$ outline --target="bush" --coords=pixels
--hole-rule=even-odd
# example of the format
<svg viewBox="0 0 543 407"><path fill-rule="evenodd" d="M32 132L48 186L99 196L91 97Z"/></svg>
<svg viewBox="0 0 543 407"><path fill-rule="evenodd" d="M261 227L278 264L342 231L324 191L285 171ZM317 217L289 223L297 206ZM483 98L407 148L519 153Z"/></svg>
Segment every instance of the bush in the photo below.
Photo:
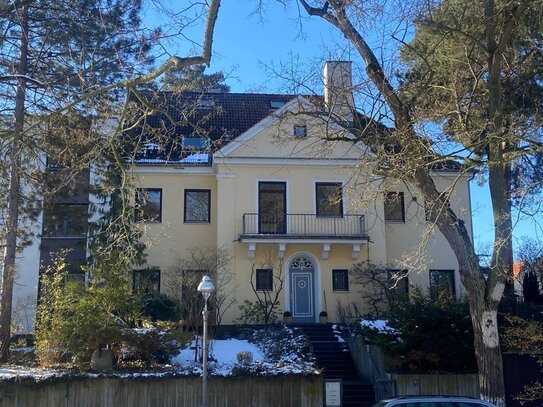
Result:
<svg viewBox="0 0 543 407"><path fill-rule="evenodd" d="M111 256L95 266L87 291L81 283L67 281L67 264L61 259L42 276L42 285L41 300L37 310L36 341L36 350L38 361L42 366L50 366L70 361L80 368L89 368L92 351L107 347L111 347L121 339L121 333L127 322L137 318L141 306L137 298L132 295L129 275L126 265L116 256Z"/></svg>
<svg viewBox="0 0 543 407"><path fill-rule="evenodd" d="M361 333L367 338L379 346L388 354L396 358L397 362L394 369L400 372L426 373L437 372L458 373L477 372L473 343L474 338L467 301L457 301L449 295L443 294L436 298L422 295L418 290L412 296L401 301L387 313L388 326L393 329L379 331L373 328L361 327Z"/></svg>
<svg viewBox="0 0 543 407"><path fill-rule="evenodd" d="M278 310L276 306L267 301L259 301L253 302L246 299L243 304L239 305L240 314L239 322L243 324L259 324L263 325L274 324L278 322Z"/></svg>
<svg viewBox="0 0 543 407"><path fill-rule="evenodd" d="M247 365L251 364L253 360L253 356L251 352L247 351L241 351L237 353L237 360L240 365Z"/></svg>
<svg viewBox="0 0 543 407"><path fill-rule="evenodd" d="M122 334L122 346L117 350L119 360L130 361L142 361L149 365L156 363L170 363L173 356L177 355L182 348L190 341L191 334L169 330L164 330L156 328L142 329L124 330Z"/></svg>
<svg viewBox="0 0 543 407"><path fill-rule="evenodd" d="M176 303L165 294L159 294L157 295L148 295L143 298L144 305L142 313L152 321L175 321L180 319L179 309Z"/></svg>

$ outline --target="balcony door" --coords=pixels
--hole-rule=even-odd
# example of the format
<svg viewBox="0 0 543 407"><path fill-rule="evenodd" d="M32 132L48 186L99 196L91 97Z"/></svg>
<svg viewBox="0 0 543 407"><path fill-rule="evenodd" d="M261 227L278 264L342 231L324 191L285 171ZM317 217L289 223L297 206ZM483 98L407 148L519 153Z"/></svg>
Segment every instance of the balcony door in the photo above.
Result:
<svg viewBox="0 0 543 407"><path fill-rule="evenodd" d="M286 182L267 182L259 182L258 208L259 218L259 234L286 234Z"/></svg>

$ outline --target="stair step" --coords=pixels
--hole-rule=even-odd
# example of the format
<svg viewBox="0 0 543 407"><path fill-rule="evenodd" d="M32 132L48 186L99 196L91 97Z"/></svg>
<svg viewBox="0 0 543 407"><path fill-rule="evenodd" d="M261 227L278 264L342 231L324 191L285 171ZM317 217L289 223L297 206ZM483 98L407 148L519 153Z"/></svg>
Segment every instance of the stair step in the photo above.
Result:
<svg viewBox="0 0 543 407"><path fill-rule="evenodd" d="M375 399L373 386L361 381L351 356L348 346L346 342L338 338L338 333L334 331L331 324L316 324L314 325L296 325L295 327L302 330L308 338L313 356L315 357L317 366L322 369L324 377L328 379L341 379L343 386L343 407L372 407Z"/></svg>

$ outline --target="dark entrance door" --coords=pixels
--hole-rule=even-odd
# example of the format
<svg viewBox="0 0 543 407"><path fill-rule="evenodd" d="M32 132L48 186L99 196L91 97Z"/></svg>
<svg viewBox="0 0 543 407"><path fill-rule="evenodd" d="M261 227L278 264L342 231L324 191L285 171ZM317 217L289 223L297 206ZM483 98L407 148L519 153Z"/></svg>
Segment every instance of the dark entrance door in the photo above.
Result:
<svg viewBox="0 0 543 407"><path fill-rule="evenodd" d="M286 182L259 182L259 200L258 204L259 220L259 233L264 234L286 234Z"/></svg>
<svg viewBox="0 0 543 407"><path fill-rule="evenodd" d="M291 309L294 323L311 323L315 322L314 275L314 267L311 261L305 257L301 257L293 260L290 265L289 270L290 277Z"/></svg>

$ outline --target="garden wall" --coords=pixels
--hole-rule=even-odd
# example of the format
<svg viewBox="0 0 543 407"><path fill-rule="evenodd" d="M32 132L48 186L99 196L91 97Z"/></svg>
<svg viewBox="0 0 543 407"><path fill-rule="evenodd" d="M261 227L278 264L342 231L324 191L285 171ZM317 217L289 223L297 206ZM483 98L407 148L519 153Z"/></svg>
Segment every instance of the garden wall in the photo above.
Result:
<svg viewBox="0 0 543 407"><path fill-rule="evenodd" d="M17 382L12 380L0 382L0 407L135 407L162 406L160 407L199 406L201 401L201 377L186 377L166 378L146 377L144 378L57 378L39 382L24 380ZM253 407L273 407L290 406L311 407L323 405L323 376L298 377L294 376L281 376L279 377L234 377L224 378L210 377L208 384L208 406L213 407L232 407L236 406Z"/></svg>

